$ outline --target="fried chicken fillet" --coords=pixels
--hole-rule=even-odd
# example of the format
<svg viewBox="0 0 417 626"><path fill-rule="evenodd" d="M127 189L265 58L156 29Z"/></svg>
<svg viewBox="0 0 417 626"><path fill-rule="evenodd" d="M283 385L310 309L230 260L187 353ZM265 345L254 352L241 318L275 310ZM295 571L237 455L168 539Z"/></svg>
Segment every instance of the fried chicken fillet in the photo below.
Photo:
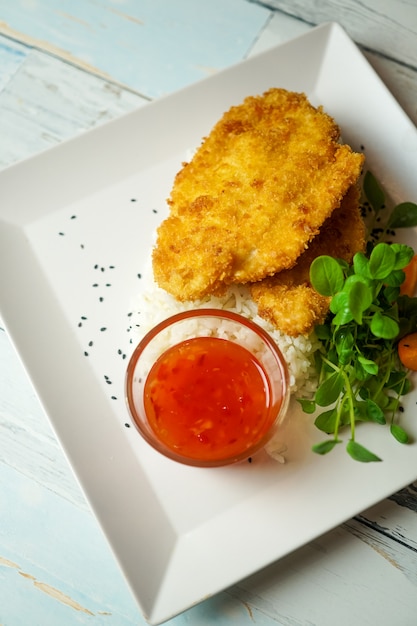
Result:
<svg viewBox="0 0 417 626"><path fill-rule="evenodd" d="M360 209L360 194L356 185L350 188L340 205L323 224L319 234L313 239L308 248L299 258L296 265L292 269L284 271L250 286L251 295L258 308L259 315L271 322L273 326L290 336L296 336L310 333L315 325L323 322L329 310L330 298L322 296L316 292L310 284L309 275L311 263L317 256L326 255L342 259L350 263L355 253L365 249L365 228Z"/></svg>
<svg viewBox="0 0 417 626"><path fill-rule="evenodd" d="M359 178L364 156L355 152L348 146L338 144L339 128L331 117L309 103L305 95L278 89L272 89L261 95L246 98L242 104L227 111L201 145L190 162L185 164L177 174L169 200L170 214L158 229L156 245L153 251L153 269L156 282L180 301L193 300L222 291L227 284L254 282L293 266L299 256L318 233L322 224L339 204L350 186Z"/></svg>

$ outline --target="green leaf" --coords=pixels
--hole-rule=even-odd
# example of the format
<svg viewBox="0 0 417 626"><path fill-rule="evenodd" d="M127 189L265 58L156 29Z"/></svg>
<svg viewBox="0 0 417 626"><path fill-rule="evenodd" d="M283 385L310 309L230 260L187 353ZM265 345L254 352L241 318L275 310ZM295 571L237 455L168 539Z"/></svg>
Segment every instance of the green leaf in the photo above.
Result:
<svg viewBox="0 0 417 626"><path fill-rule="evenodd" d="M397 205L393 210L389 219L388 224L388 228L396 228L413 227L417 225L417 205L412 202L404 202Z"/></svg>
<svg viewBox="0 0 417 626"><path fill-rule="evenodd" d="M335 316L332 321L332 325L338 326L346 324L353 320L353 316L350 310L349 303L349 298L348 294L344 291L339 291L332 299L330 303L330 310Z"/></svg>
<svg viewBox="0 0 417 626"><path fill-rule="evenodd" d="M395 269L402 269L406 267L410 262L414 255L414 250L410 246L403 244L395 243L391 243L391 249L395 252L396 256Z"/></svg>
<svg viewBox="0 0 417 626"><path fill-rule="evenodd" d="M396 370L392 370L389 375L389 377L388 381L386 385L388 389L396 389L403 384L404 380L406 377L406 373L403 371Z"/></svg>
<svg viewBox="0 0 417 626"><path fill-rule="evenodd" d="M337 351L339 355L346 351L350 351L355 343L355 340L351 331L348 326L346 329L345 327L337 330L334 335L334 339Z"/></svg>
<svg viewBox="0 0 417 626"><path fill-rule="evenodd" d="M360 444L353 440L349 440L346 449L349 455L355 460L361 462L378 462L382 460L373 453Z"/></svg>
<svg viewBox="0 0 417 626"><path fill-rule="evenodd" d="M407 444L409 441L409 437L405 430L403 428L396 424L391 424L390 429L391 434L392 434L397 441L403 444Z"/></svg>
<svg viewBox="0 0 417 626"><path fill-rule="evenodd" d="M337 260L327 255L322 255L314 259L310 267L310 280L313 287L318 293L324 296L332 296L334 295L343 288L344 280L343 270Z"/></svg>
<svg viewBox="0 0 417 626"><path fill-rule="evenodd" d="M392 287L390 286L383 289L383 294L389 304L390 303L395 302L398 298L400 293L400 289L399 286L394 286Z"/></svg>
<svg viewBox="0 0 417 626"><path fill-rule="evenodd" d="M363 189L366 196L368 200L373 207L376 212L377 212L384 207L385 199L385 195L378 182L374 176L370 171L366 171L363 182Z"/></svg>
<svg viewBox="0 0 417 626"><path fill-rule="evenodd" d="M334 433L336 425L337 417L337 411L334 409L322 412L316 419L314 423L317 428L322 431L328 434Z"/></svg>
<svg viewBox="0 0 417 626"><path fill-rule="evenodd" d="M364 371L372 375L377 375L379 370L379 368L378 364L374 361L361 356L358 357L358 362L359 362Z"/></svg>
<svg viewBox="0 0 417 626"><path fill-rule="evenodd" d="M357 401L355 404L355 419L358 421L372 421L368 413L367 406L367 402L365 401Z"/></svg>
<svg viewBox="0 0 417 626"><path fill-rule="evenodd" d="M400 270L394 270L384 279L384 283L389 286L392 287L398 287L404 282L405 274L403 270L399 269Z"/></svg>
<svg viewBox="0 0 417 626"><path fill-rule="evenodd" d="M346 281L344 289L348 294L348 306L351 314L354 320L357 324L362 324L362 317L364 312L369 308L373 301L372 289L367 285L361 277L352 276Z"/></svg>
<svg viewBox="0 0 417 626"><path fill-rule="evenodd" d="M322 455L326 454L332 450L338 442L339 443L341 442L338 440L332 439L334 440L329 440L313 445L312 450L316 453Z"/></svg>
<svg viewBox="0 0 417 626"><path fill-rule="evenodd" d="M359 252L354 255L353 262L353 267L356 275L362 276L366 278L370 278L369 265L369 260L364 253Z"/></svg>
<svg viewBox="0 0 417 626"><path fill-rule="evenodd" d="M370 327L373 334L377 337L385 339L392 339L396 338L399 333L399 326L397 322L392 318L377 311L372 317Z"/></svg>
<svg viewBox="0 0 417 626"><path fill-rule="evenodd" d="M362 402L357 402L355 406L355 419L362 421L375 422L382 425L386 423L385 415L381 408L372 400L369 398Z"/></svg>
<svg viewBox="0 0 417 626"><path fill-rule="evenodd" d="M382 425L386 423L385 415L383 411L378 404L371 399L366 399L366 407L369 418L373 421L378 423Z"/></svg>
<svg viewBox="0 0 417 626"><path fill-rule="evenodd" d="M316 403L320 406L328 406L336 401L343 389L344 384L344 380L341 371L333 373L329 378L322 382L316 391L315 395L315 399Z"/></svg>
<svg viewBox="0 0 417 626"><path fill-rule="evenodd" d="M301 406L304 413L311 414L315 412L316 408L316 403L312 400L307 399L303 398L297 398L297 400Z"/></svg>
<svg viewBox="0 0 417 626"><path fill-rule="evenodd" d="M378 243L372 251L369 261L369 271L372 278L380 280L384 280L394 269L396 260L396 256L390 245L383 243Z"/></svg>

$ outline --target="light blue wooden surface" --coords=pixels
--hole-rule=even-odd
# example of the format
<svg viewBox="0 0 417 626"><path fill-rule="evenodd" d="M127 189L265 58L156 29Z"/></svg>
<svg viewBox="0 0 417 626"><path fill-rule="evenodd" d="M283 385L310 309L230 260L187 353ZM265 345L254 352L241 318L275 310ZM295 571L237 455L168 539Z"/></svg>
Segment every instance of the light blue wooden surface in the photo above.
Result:
<svg viewBox="0 0 417 626"><path fill-rule="evenodd" d="M86 510L79 509L50 491L44 489L30 478L18 475L3 464L0 469L3 482L0 535L0 623L4 626L87 626L93 624L99 626L138 626L146 624L125 582L118 566L93 516ZM172 626L184 626L188 625L209 626L210 624L252 626L254 622L253 614L257 615L256 624L273 624L270 618L254 608L251 613L243 602L224 592L211 601L196 606L169 621ZM47 538L47 552L44 543Z"/></svg>
<svg viewBox="0 0 417 626"><path fill-rule="evenodd" d="M28 46L19 45L18 43L2 38L0 41L0 57L2 61L0 67L0 92L2 91L17 71L26 58L29 52Z"/></svg>
<svg viewBox="0 0 417 626"><path fill-rule="evenodd" d="M0 0L0 145L0 168L32 155L92 127L122 115L151 99L200 79L251 54L308 30L316 12L308 0L281 3L285 9L305 18L305 22L247 0L12 0ZM0 329L0 626L145 625L108 545L77 484L4 331ZM358 626L417 625L417 562L416 487L411 487L273 567L168 621L171 626L245 625L350 626L352 614ZM368 57L416 121L417 70L367 51ZM349 31L349 15L366 9L394 38L403 14L402 28L417 33L417 21L398 11L405 1L384 0L384 4L395 8L396 22L387 23L376 0L337 0L320 4L321 17L330 3L332 12L339 10ZM366 44L367 28L362 28L361 37Z"/></svg>
<svg viewBox="0 0 417 626"><path fill-rule="evenodd" d="M45 45L69 58L78 60L148 97L157 97L204 78L216 71L239 61L249 52L259 32L266 25L270 11L258 5L240 0L159 0L90 1L78 2L70 0L0 0L0 19L14 32L24 33L35 45Z"/></svg>

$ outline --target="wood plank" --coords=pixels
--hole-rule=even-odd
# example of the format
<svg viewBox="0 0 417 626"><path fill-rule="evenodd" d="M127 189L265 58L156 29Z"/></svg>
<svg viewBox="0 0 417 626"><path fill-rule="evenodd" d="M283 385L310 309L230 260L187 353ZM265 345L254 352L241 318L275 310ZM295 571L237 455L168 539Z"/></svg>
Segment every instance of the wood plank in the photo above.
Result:
<svg viewBox="0 0 417 626"><path fill-rule="evenodd" d="M0 56L1 60L0 67L0 93L10 81L25 60L30 51L27 47L6 38L0 36Z"/></svg>
<svg viewBox="0 0 417 626"><path fill-rule="evenodd" d="M42 151L91 128L118 117L148 102L148 100L113 83L88 73L53 56L36 50L30 50L19 65L19 71L14 73L13 80L9 80L0 93L1 114L0 119L0 167L4 167Z"/></svg>
<svg viewBox="0 0 417 626"><path fill-rule="evenodd" d="M230 594L243 600L263 614L286 626L313 624L318 626L351 626L355 624L366 626L398 624L410 626L415 623L417 608L416 577L417 565L417 554L403 546L399 548L384 537L353 520L347 525L342 525L228 590ZM305 523L309 524L307 512Z"/></svg>
<svg viewBox="0 0 417 626"><path fill-rule="evenodd" d="M385 540L389 539L401 545L405 545L417 555L417 527L416 523L417 505L417 480L415 484L409 485L387 499L364 511L361 515L357 516L356 521L384 536Z"/></svg>
<svg viewBox="0 0 417 626"><path fill-rule="evenodd" d="M313 26L328 21L340 22L353 40L374 51L378 52L417 69L417 3L409 0L343 0L315 0L311 2L304 0L250 0L252 1L299 18Z"/></svg>
<svg viewBox="0 0 417 626"><path fill-rule="evenodd" d="M91 623L113 626L129 626L145 624L112 554L95 519L88 510L81 510L53 493L44 486L0 463L2 487L2 521L0 528L0 623L13 625L40 624L44 626L68 626Z"/></svg>
<svg viewBox="0 0 417 626"><path fill-rule="evenodd" d="M364 51L364 55L391 92L412 121L417 125L417 70L415 70L395 61L382 57L371 51Z"/></svg>
<svg viewBox="0 0 417 626"><path fill-rule="evenodd" d="M365 50L362 45L358 46L370 64L383 81L412 121L417 125L417 69L409 68L402 63L382 56L372 51ZM296 19L280 11L275 11L267 25L260 34L249 55L257 54L273 46L303 34L312 28L310 24L302 20ZM413 45L417 51L417 34ZM307 11L305 3L301 3L303 8L303 13ZM279 2L280 7L285 3ZM298 7L296 2L293 7Z"/></svg>
<svg viewBox="0 0 417 626"><path fill-rule="evenodd" d="M271 12L264 7L241 0L192 0L140 0L126 0L121 4L104 0L47 0L30 4L24 0L2 3L0 32L29 45L36 47L128 87L148 97L157 97L183 87L244 58L260 31L265 25Z"/></svg>
<svg viewBox="0 0 417 626"><path fill-rule="evenodd" d="M44 488L70 502L78 508L89 511L90 509L77 483L53 431L28 378L4 330L0 329L0 398L1 440L0 459L4 465L14 470L21 476L26 476L35 482L39 488Z"/></svg>

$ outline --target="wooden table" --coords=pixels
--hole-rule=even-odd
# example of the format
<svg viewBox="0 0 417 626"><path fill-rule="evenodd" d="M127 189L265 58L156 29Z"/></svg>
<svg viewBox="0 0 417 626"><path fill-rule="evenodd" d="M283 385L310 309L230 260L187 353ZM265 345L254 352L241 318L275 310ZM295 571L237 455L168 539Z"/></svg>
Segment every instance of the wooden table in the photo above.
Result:
<svg viewBox="0 0 417 626"><path fill-rule="evenodd" d="M417 120L417 3L413 0L345 0L313 2L306 0L227 0L153 0L100 0L39 0L35 2L0 0L0 167L7 166L123 114L267 48L309 30L315 24L337 20L362 47L363 52L415 124ZM82 494L4 330L0 327L0 626L99 624L121 626L145 624L97 523ZM275 564L169 621L173 625L303 625L414 626L417 622L417 483L413 484Z"/></svg>

